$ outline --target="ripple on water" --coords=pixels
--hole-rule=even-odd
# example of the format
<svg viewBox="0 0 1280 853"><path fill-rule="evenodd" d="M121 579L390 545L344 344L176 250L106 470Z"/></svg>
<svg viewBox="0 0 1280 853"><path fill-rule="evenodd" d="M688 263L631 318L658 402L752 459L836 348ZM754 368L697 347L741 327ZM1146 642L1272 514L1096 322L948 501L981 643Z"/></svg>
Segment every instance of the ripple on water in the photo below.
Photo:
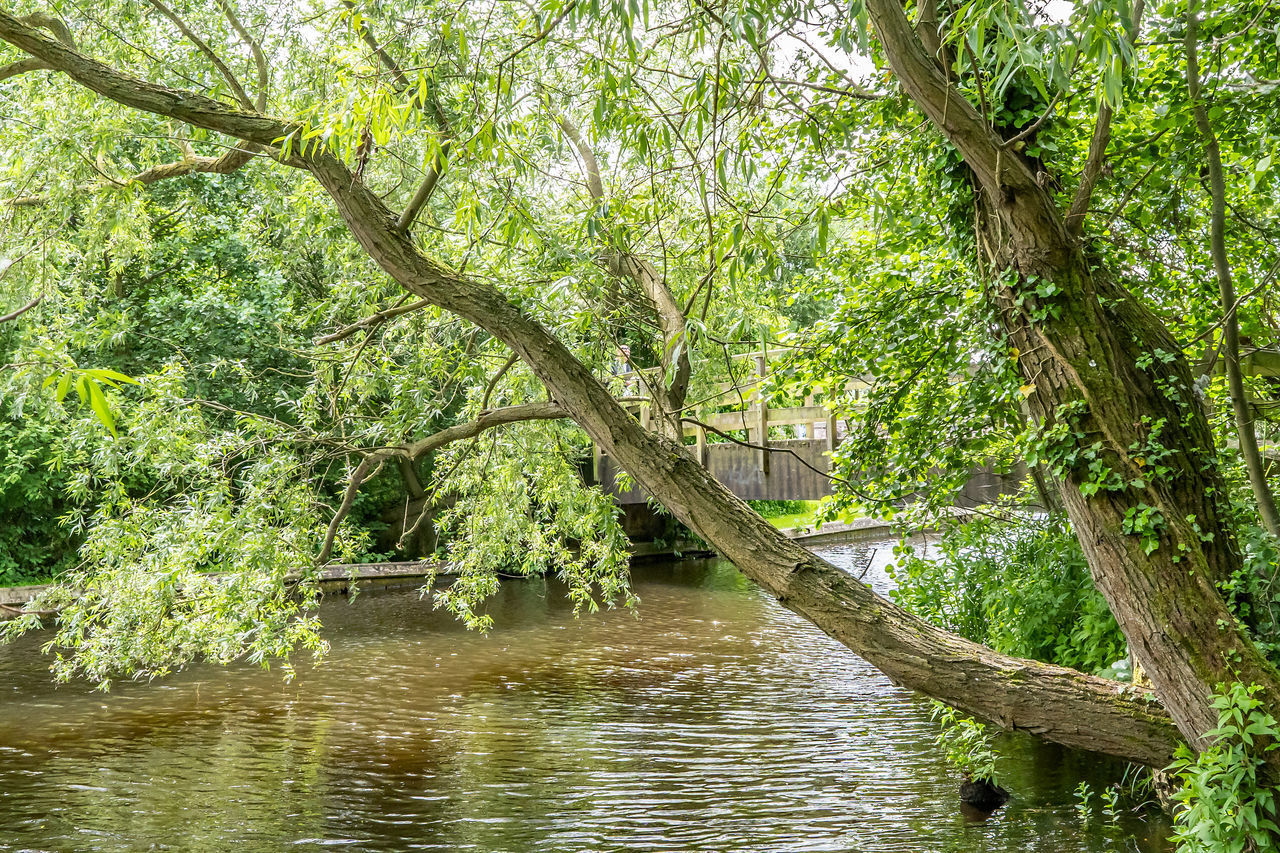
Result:
<svg viewBox="0 0 1280 853"><path fill-rule="evenodd" d="M1012 738L1005 743L1001 767L1016 795L1011 805L985 824L966 824L957 812L956 779L936 754L927 706L751 586L723 561L699 561L636 570L640 611L612 610L576 619L551 583L508 582L490 607L499 627L486 637L466 632L429 608L414 592L375 594L326 604L321 612L333 650L320 665L301 664L293 683L259 669L196 667L159 685L120 684L107 697L78 686L52 686L33 637L0 651L0 850L302 850L649 851L1084 851L1165 849L1141 821L1113 828L1078 823L1070 793L1081 776L1104 780L1119 769L1089 757ZM887 591L886 550L843 546L825 555L861 574L880 591Z"/></svg>

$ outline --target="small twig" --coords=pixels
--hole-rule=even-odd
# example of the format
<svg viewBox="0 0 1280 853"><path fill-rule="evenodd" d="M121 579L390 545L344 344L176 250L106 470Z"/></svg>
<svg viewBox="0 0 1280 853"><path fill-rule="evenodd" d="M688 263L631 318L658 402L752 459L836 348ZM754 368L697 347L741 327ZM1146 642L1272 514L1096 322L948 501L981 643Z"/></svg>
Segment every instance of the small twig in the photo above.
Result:
<svg viewBox="0 0 1280 853"><path fill-rule="evenodd" d="M490 380L484 392L481 404L481 410L486 412L489 408L489 404L490 398L498 383L502 378L519 359L518 354L513 353Z"/></svg>
<svg viewBox="0 0 1280 853"><path fill-rule="evenodd" d="M10 322L20 317L40 304L44 298L45 294L41 293L21 307L10 313L0 317L0 323Z"/></svg>
<svg viewBox="0 0 1280 853"><path fill-rule="evenodd" d="M1064 94L1063 91L1059 91L1051 101L1042 115L1032 124L1013 137L1000 143L1000 148L1006 148L1024 139L1039 129L1049 118L1057 104Z"/></svg>
<svg viewBox="0 0 1280 853"><path fill-rule="evenodd" d="M1239 296L1227 312L1216 322L1205 331L1192 339L1192 343L1198 342L1207 338L1231 318L1236 316L1237 309L1248 299L1268 287L1280 272L1280 261L1277 261L1263 281L1252 289Z"/></svg>
<svg viewBox="0 0 1280 853"><path fill-rule="evenodd" d="M735 444L752 449L765 451L773 453L782 453L791 455L805 467L827 479L844 485L853 486L851 482L827 471L823 471L813 465L789 448L777 448L739 439L726 432L692 417L683 417L680 422L692 424L721 437Z"/></svg>
<svg viewBox="0 0 1280 853"><path fill-rule="evenodd" d="M1104 230L1110 227L1118 215L1122 212L1138 189L1144 184L1147 179L1162 162L1160 159L1155 159L1149 168L1125 192L1115 209L1110 213Z"/></svg>
<svg viewBox="0 0 1280 853"><path fill-rule="evenodd" d="M431 303L424 299L404 305L405 296L393 307L366 317L352 324L320 338L315 341L317 345L329 344L346 338L360 331L374 327L402 315L430 306Z"/></svg>
<svg viewBox="0 0 1280 853"><path fill-rule="evenodd" d="M499 62L497 67L501 69L508 63L536 44L546 39L554 30L577 6L579 0L571 0L556 17L552 19L544 29L533 36L522 45L508 54Z"/></svg>

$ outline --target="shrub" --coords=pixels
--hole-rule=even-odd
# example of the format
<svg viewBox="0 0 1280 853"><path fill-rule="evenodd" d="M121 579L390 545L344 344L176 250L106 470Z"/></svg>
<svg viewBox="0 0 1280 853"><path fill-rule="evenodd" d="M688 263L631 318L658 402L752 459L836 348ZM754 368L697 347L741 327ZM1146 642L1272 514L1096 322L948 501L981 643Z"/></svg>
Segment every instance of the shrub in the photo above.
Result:
<svg viewBox="0 0 1280 853"><path fill-rule="evenodd" d="M1125 655L1125 641L1104 599L1094 588L1084 556L1064 516L1023 515L1011 522L984 517L951 527L927 553L901 545L899 563L890 570L898 584L893 596L899 603L932 622L1002 652L1096 672Z"/></svg>

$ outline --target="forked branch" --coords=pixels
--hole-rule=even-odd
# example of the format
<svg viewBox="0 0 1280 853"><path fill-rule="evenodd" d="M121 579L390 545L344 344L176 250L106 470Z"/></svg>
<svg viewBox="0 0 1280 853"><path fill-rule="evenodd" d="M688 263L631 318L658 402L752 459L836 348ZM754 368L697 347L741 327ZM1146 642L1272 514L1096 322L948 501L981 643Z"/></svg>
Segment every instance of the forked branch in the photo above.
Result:
<svg viewBox="0 0 1280 853"><path fill-rule="evenodd" d="M407 445L374 450L368 453L355 468L349 480L342 499L328 527L318 560L321 566L329 561L338 529L347 515L362 484L376 474L388 459L399 458L415 461L428 453L454 442L474 437L489 429L513 423L540 420L555 420L568 417L568 413L557 404L544 402L513 406L483 412L474 420L447 428Z"/></svg>

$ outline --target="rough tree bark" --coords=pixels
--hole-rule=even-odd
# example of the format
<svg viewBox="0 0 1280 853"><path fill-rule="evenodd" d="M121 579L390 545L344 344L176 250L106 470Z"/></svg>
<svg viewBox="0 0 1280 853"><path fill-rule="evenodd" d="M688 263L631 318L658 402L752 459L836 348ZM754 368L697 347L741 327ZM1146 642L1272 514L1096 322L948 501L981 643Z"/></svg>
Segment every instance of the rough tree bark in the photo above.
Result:
<svg viewBox="0 0 1280 853"><path fill-rule="evenodd" d="M1155 766L1166 764L1179 737L1163 710L1115 683L1063 668L1005 656L927 624L789 540L718 483L674 441L642 429L562 343L491 286L456 274L423 256L397 226L394 214L341 163L323 152L289 158L290 164L309 170L327 190L353 234L373 259L407 290L489 331L522 357L554 397L585 431L680 519L716 547L785 606L803 616L900 683L970 712L1069 746L1097 750ZM1219 631L1210 614L1226 613L1204 570L1188 574L1187 565L1170 563L1166 545L1152 561L1119 528L1124 503L1086 501L1068 487L1073 517L1079 518L1105 592L1123 605L1119 613L1148 668L1162 673L1184 731L1193 737L1202 732L1205 669L1188 663L1234 649L1247 664L1249 680L1275 680L1228 614ZM0 11L0 38L63 72L82 85L125 106L163 115L269 148L293 128L265 116L248 114L195 94L146 83L81 55ZM1102 391L1116 391L1116 379L1103 368L1075 362L1097 355L1122 362L1135 354L1099 352L1122 343L1113 335L1081 342L1085 328L1053 328L1050 344L1086 348L1074 361L1046 361L1055 378L1039 392L1080 398L1076 375L1084 366ZM1014 174L1015 192L1005 205L1019 233L1035 238L1039 227L1062 233L1061 221L1024 193L1039 186ZM1066 250L1065 235L1056 251L1040 252L1034 239L1014 242L1018 263L1036 263L1059 275L1067 268L1080 278L1071 285L1077 291L1092 282L1078 252ZM1148 317L1129 300L1109 308L1127 331ZM1200 656L1193 629L1214 633L1210 650ZM941 77L907 28L920 66ZM1039 326L1015 324L1020 334L1049 337ZM990 178L995 177L994 156L977 166ZM1187 674L1191 693L1167 682ZM1096 291L1079 308L1099 312ZM1160 620L1178 618L1170 638ZM1136 397L1117 416L1127 414L1144 401ZM1197 544L1196 569L1209 562ZM1217 541L1213 550L1229 547L1229 538ZM1172 595L1154 585L1167 579ZM957 130L939 113L950 136ZM1147 340L1156 332L1141 326ZM1100 421L1093 428L1118 426Z"/></svg>
<svg viewBox="0 0 1280 853"><path fill-rule="evenodd" d="M1138 662L1142 665L1184 735L1194 744L1217 722L1209 699L1219 682L1259 683L1271 708L1280 707L1280 677L1230 612L1214 584L1241 568L1234 535L1215 505L1223 490L1209 426L1193 395L1190 372L1177 343L1154 315L1088 255L1027 163L1012 152L950 83L924 50L897 0L868 0L871 19L892 69L910 97L963 155L978 183L983 249L997 275L989 289L1011 343L1022 352L1019 365L1026 382L1035 388L1028 402L1048 431L1061 426L1062 495L1097 585L1110 604ZM1087 173L1071 210L1085 210L1094 179ZM1110 114L1101 116L1094 147L1105 147ZM1115 475L1102 489L1093 490L1098 465ZM1090 155L1091 168L1100 168L1102 157ZM1280 769L1280 754L1272 753L1273 771Z"/></svg>

